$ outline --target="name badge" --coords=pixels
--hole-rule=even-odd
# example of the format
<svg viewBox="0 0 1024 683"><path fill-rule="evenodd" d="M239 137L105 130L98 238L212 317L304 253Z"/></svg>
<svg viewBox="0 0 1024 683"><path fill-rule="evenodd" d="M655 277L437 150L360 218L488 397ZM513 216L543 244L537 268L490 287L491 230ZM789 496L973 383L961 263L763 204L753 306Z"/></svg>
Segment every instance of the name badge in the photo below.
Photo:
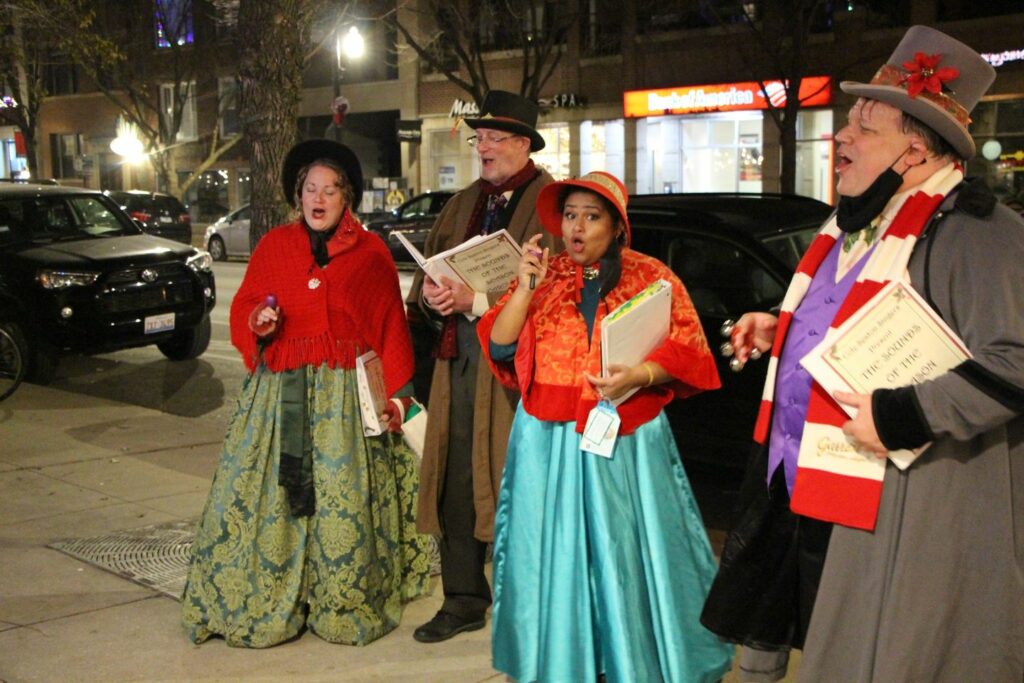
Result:
<svg viewBox="0 0 1024 683"><path fill-rule="evenodd" d="M603 399L590 411L581 441L581 450L607 458L611 458L620 425L620 419L614 406L610 401Z"/></svg>

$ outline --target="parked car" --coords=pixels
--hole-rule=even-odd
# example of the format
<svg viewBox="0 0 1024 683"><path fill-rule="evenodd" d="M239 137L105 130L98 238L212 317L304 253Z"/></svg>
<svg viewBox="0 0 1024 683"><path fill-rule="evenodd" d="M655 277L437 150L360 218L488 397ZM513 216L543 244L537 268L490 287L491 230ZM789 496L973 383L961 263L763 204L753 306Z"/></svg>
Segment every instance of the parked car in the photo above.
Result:
<svg viewBox="0 0 1024 683"><path fill-rule="evenodd" d="M707 464L735 472L737 480L750 453L751 439L768 362L751 362L741 373L732 372L719 352L722 324L749 311L767 311L779 305L800 257L833 208L814 199L780 194L711 194L633 195L629 202L629 217L632 230L632 247L663 260L682 280L694 304L715 357L723 388L672 403L665 409L686 465ZM437 328L414 307L408 310L417 362L416 393L421 399L428 396L432 365L431 352Z"/></svg>
<svg viewBox="0 0 1024 683"><path fill-rule="evenodd" d="M25 344L29 378L44 384L52 378L61 352L97 353L153 344L170 360L192 359L204 353L210 341L210 313L217 299L211 258L206 251L146 234L110 197L96 191L66 187L25 184L0 185L0 296L10 304L8 329L15 329Z"/></svg>
<svg viewBox="0 0 1024 683"><path fill-rule="evenodd" d="M233 256L248 258L250 254L250 218L251 214L250 205L246 204L240 208L223 216L207 228L204 239L204 244L214 260L221 261Z"/></svg>
<svg viewBox="0 0 1024 683"><path fill-rule="evenodd" d="M382 220L373 220L366 223L367 229L379 234L389 246L394 260L398 265L414 264L414 260L403 246L395 239L391 239L390 235L395 232L400 232L422 252L428 233L441 209L455 193L446 191L438 191L420 194L408 200L392 211L389 217Z"/></svg>
<svg viewBox="0 0 1024 683"><path fill-rule="evenodd" d="M191 246L192 238L191 218L187 210L178 199L170 195L159 193L132 190L130 191L109 191L107 194L118 203L125 212L139 223L143 230L149 234L174 240Z"/></svg>
<svg viewBox="0 0 1024 683"><path fill-rule="evenodd" d="M26 183L35 184L58 185L57 181L54 179L46 179L42 178L36 179L29 179L14 177L0 177L0 182L7 183Z"/></svg>

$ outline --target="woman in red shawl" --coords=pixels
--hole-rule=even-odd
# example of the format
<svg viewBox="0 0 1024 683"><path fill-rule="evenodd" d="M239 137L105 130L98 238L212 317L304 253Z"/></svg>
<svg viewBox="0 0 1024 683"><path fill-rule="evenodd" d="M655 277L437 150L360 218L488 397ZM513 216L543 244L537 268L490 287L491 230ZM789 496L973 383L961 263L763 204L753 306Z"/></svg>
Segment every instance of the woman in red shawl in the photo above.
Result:
<svg viewBox="0 0 1024 683"><path fill-rule="evenodd" d="M498 379L523 393L512 427L495 523L493 635L493 665L517 681L595 681L601 673L609 681L717 681L729 668L732 650L700 625L697 619L715 571L714 558L662 407L670 401L720 386L716 369L691 301L679 279L661 262L630 249L626 190L616 177L600 172L546 186L538 197L537 212L544 227L564 240L566 251L554 256L537 248L538 237L526 244L517 282L477 326L484 350ZM636 366L611 365L607 377L601 377L601 323L612 310L660 279L671 285L669 336ZM600 399L620 399L636 391L614 410L621 421L610 456L581 451L581 432Z"/></svg>
<svg viewBox="0 0 1024 683"><path fill-rule="evenodd" d="M250 372L242 388L209 497L198 526L182 607L183 619L190 638L197 643L219 634L232 646L268 647L297 636L305 626L328 641L364 645L397 627L403 603L428 591L429 569L425 537L414 534L417 463L395 432L411 396L412 350L394 263L381 239L363 229L351 211L361 196L362 176L358 161L348 147L322 139L297 144L287 155L282 175L285 193L301 211L298 221L273 228L257 245L231 307L231 335ZM371 349L381 358L387 394L389 433L365 437L357 387L356 358Z"/></svg>

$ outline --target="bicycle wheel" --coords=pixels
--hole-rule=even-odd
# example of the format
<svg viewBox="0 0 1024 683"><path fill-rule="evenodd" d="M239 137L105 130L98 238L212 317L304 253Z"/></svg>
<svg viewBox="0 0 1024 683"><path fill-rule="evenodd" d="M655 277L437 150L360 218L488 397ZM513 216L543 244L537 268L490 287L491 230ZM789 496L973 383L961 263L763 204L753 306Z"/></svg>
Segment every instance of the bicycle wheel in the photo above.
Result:
<svg viewBox="0 0 1024 683"><path fill-rule="evenodd" d="M24 378L26 367L26 351L25 340L17 323L0 323L0 401L4 400L16 390Z"/></svg>

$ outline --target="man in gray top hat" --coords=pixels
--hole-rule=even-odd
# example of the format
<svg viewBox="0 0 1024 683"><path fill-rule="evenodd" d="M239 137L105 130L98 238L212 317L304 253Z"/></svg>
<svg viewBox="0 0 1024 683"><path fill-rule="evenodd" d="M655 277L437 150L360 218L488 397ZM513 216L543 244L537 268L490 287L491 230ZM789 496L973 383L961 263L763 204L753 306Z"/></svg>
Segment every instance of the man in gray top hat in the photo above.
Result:
<svg viewBox="0 0 1024 683"><path fill-rule="evenodd" d="M1024 221L996 201L981 182L963 181L963 164L976 150L967 128L970 113L996 75L973 49L932 28L913 26L870 83L842 82L842 90L857 97L846 125L836 134L839 207L803 258L778 315L747 314L737 322L731 338L739 362L747 362L753 349L771 355L757 438L763 445L760 494L730 536L702 620L712 630L761 652L804 642L800 680L869 682L908 681L1021 681L1024 677L1024 298L1019 294L1024 256ZM824 391L800 366L800 360L829 331L860 309L882 285L906 279L966 344L972 357L949 372L910 385L863 394ZM850 467L829 470L821 467L821 444L836 444ZM931 445L904 471L886 459L890 452ZM830 541L808 544L805 532L824 522L832 525ZM843 406L857 408L854 420L844 415ZM783 673L763 670L761 681Z"/></svg>
<svg viewBox="0 0 1024 683"><path fill-rule="evenodd" d="M413 633L419 642L440 642L462 632L482 628L492 596L484 572L485 545L493 539L494 516L510 427L519 396L501 386L480 358L480 343L475 332L476 321L504 291L478 292L445 278L436 283L419 271L416 276L407 302L442 324L432 379L420 483L418 530L439 536L444 603L436 616ZM518 244L543 231L534 209L540 188L554 180L546 171L535 167L529 153L543 149L545 142L536 129L538 105L514 93L492 90L484 101L481 117L465 121L476 133L470 139L480 161L481 177L452 198L435 221L425 245L426 257L447 250L476 235L506 229ZM548 234L542 244L555 250L555 240Z"/></svg>

